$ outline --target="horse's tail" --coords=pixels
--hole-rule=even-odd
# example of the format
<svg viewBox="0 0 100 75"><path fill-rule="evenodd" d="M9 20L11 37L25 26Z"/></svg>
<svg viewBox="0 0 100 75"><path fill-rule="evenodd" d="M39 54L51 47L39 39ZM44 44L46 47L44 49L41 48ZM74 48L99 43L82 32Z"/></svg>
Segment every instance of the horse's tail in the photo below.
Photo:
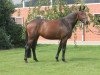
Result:
<svg viewBox="0 0 100 75"><path fill-rule="evenodd" d="M35 30L36 28L36 33L37 33L39 29L42 24L44 19L43 19L40 17L39 17L35 19L36 21L36 26Z"/></svg>
<svg viewBox="0 0 100 75"><path fill-rule="evenodd" d="M25 41L26 45L25 46L26 50L26 54L27 58L30 58L31 56L31 49L29 49L29 47L27 43L28 43L28 36L27 29L25 32L26 36L25 37Z"/></svg>

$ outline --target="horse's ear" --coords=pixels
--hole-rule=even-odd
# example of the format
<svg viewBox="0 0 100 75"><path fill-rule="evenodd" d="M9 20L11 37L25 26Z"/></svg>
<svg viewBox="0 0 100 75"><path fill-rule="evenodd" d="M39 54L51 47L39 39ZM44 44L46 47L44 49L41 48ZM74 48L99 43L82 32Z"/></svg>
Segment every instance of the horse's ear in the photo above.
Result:
<svg viewBox="0 0 100 75"><path fill-rule="evenodd" d="M83 5L82 4L79 8L79 11L84 11L85 10L85 6Z"/></svg>
<svg viewBox="0 0 100 75"><path fill-rule="evenodd" d="M84 5L82 9L84 11L86 7Z"/></svg>

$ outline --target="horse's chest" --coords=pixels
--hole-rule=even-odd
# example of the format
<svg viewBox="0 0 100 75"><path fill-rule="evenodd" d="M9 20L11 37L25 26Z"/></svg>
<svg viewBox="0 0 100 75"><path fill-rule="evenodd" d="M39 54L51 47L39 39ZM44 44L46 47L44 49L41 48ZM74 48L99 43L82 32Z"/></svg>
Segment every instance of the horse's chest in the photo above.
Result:
<svg viewBox="0 0 100 75"><path fill-rule="evenodd" d="M61 33L61 38L68 38L69 39L70 38L72 34L72 30L65 28L67 27L62 27L61 31L60 35Z"/></svg>

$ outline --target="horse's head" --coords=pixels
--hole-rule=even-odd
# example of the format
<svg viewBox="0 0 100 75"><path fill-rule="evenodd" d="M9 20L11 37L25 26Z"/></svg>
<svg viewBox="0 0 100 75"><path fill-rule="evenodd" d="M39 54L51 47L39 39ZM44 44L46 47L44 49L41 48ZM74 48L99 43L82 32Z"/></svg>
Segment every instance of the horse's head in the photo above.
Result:
<svg viewBox="0 0 100 75"><path fill-rule="evenodd" d="M84 5L82 9L81 6L78 13L77 12L78 20L79 20L83 23L85 24L89 24L88 18L86 12L84 11L85 7Z"/></svg>

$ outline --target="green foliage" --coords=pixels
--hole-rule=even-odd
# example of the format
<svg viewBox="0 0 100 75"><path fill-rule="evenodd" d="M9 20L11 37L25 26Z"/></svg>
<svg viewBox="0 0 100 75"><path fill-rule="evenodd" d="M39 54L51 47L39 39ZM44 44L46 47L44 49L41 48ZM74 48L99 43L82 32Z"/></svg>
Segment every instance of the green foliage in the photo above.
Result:
<svg viewBox="0 0 100 75"><path fill-rule="evenodd" d="M45 19L50 19L48 20L54 19L58 19L63 17L67 15L72 12L75 12L79 10L79 6L76 5L80 3L82 4L80 5L85 5L86 7L85 11L88 12L89 12L89 11L88 7L84 4L85 3L80 0L75 0L75 4L74 4L71 6L69 6L66 2L68 1L64 0L53 0L53 4L52 7L48 6L47 8L46 6L44 10L41 10L41 6L44 4L46 3L44 2L48 3L45 1L49 1L48 0L44 1L45 0L40 1L42 0L37 0L37 5L39 6L37 6L32 9L30 7L29 14L27 20L28 22L33 19L37 17L39 15L43 16Z"/></svg>
<svg viewBox="0 0 100 75"><path fill-rule="evenodd" d="M10 39L11 43L15 46L21 46L19 45L23 46L21 44L23 43L21 43L23 39L22 40L23 28L22 26L18 24L12 24L14 23L10 24L10 25L5 28L7 28L6 31L7 35L11 36L10 37Z"/></svg>
<svg viewBox="0 0 100 75"><path fill-rule="evenodd" d="M37 1L36 5L38 6L35 6L32 10L30 7L29 12L29 14L27 19L27 23L28 22L36 18L38 17L36 16L42 16L46 19L52 20L53 19L58 19L63 17L67 15L72 12L75 12L79 10L79 6L76 4L81 4L81 6L85 6L86 7L84 11L88 12L89 14L90 20L92 20L93 21L91 16L90 18L91 13L90 15L88 7L85 5L84 1L80 0L76 0L74 1L75 3L71 6L68 5L66 0L53 0L53 4L51 8L50 6L44 8L44 10L41 10L41 6L45 5L46 6L45 2L46 3L49 5L50 5L50 1L49 4L47 1L49 0L37 0L36 3ZM30 5L31 7L31 2Z"/></svg>
<svg viewBox="0 0 100 75"><path fill-rule="evenodd" d="M0 44L0 48L7 49L11 48L11 46L10 35L9 35L5 32L7 32L6 28L7 30L7 26L10 26L8 25L12 23L11 19L11 15L14 11L14 6L11 1L12 0L0 0L0 28L3 28L4 30L1 29L1 32L0 36L1 34L0 42L1 46Z"/></svg>
<svg viewBox="0 0 100 75"><path fill-rule="evenodd" d="M30 7L29 12L29 14L27 19L27 23L28 22L35 18L39 15L43 16L45 19L51 19L49 20L53 19L57 19L65 16L71 12L70 8L69 7L66 2L63 1L65 0L60 1L62 0L58 0L57 3L57 5L53 5L52 8L48 7L44 7L46 8L44 10L40 10L40 9L44 2L46 3L48 2L45 2L49 0L44 1L44 0L43 1L39 0L37 2L38 7L34 7L32 10Z"/></svg>
<svg viewBox="0 0 100 75"><path fill-rule="evenodd" d="M23 6L22 3L20 4L16 4L15 7L18 8L22 7Z"/></svg>
<svg viewBox="0 0 100 75"><path fill-rule="evenodd" d="M95 25L100 25L100 14L95 14L94 17L94 21Z"/></svg>
<svg viewBox="0 0 100 75"><path fill-rule="evenodd" d="M36 0L36 2L35 6L49 6L50 4L50 0Z"/></svg>
<svg viewBox="0 0 100 75"><path fill-rule="evenodd" d="M0 28L4 28L5 32L5 37L6 39L8 35L9 37L10 38L6 40L5 38L5 41L9 40L7 41L9 42L5 42L6 44L4 45L8 44L9 46L9 44L13 46L20 45L20 44L22 41L22 36L23 30L21 25L16 24L12 18L11 17L12 13L15 11L14 6L11 0L0 0ZM11 48L9 47L11 46L7 47L5 48ZM0 39L1 42L3 40L1 39ZM3 44L2 42L1 44Z"/></svg>
<svg viewBox="0 0 100 75"><path fill-rule="evenodd" d="M58 19L63 17L69 14L70 13L71 13L70 7L66 4L68 3L64 3L63 1L59 0L57 4L59 5L53 5L51 9L49 9L46 11L46 15L44 15L46 19Z"/></svg>
<svg viewBox="0 0 100 75"><path fill-rule="evenodd" d="M5 31L1 28L0 29L0 49L8 49L12 47L9 36L7 35Z"/></svg>
<svg viewBox="0 0 100 75"><path fill-rule="evenodd" d="M92 14L88 13L88 15L90 18L90 22L94 22L94 18Z"/></svg>
<svg viewBox="0 0 100 75"><path fill-rule="evenodd" d="M14 6L11 1L12 0L0 0L0 27L5 26L7 26L9 22L9 21L11 18L10 17L11 15L14 11Z"/></svg>

